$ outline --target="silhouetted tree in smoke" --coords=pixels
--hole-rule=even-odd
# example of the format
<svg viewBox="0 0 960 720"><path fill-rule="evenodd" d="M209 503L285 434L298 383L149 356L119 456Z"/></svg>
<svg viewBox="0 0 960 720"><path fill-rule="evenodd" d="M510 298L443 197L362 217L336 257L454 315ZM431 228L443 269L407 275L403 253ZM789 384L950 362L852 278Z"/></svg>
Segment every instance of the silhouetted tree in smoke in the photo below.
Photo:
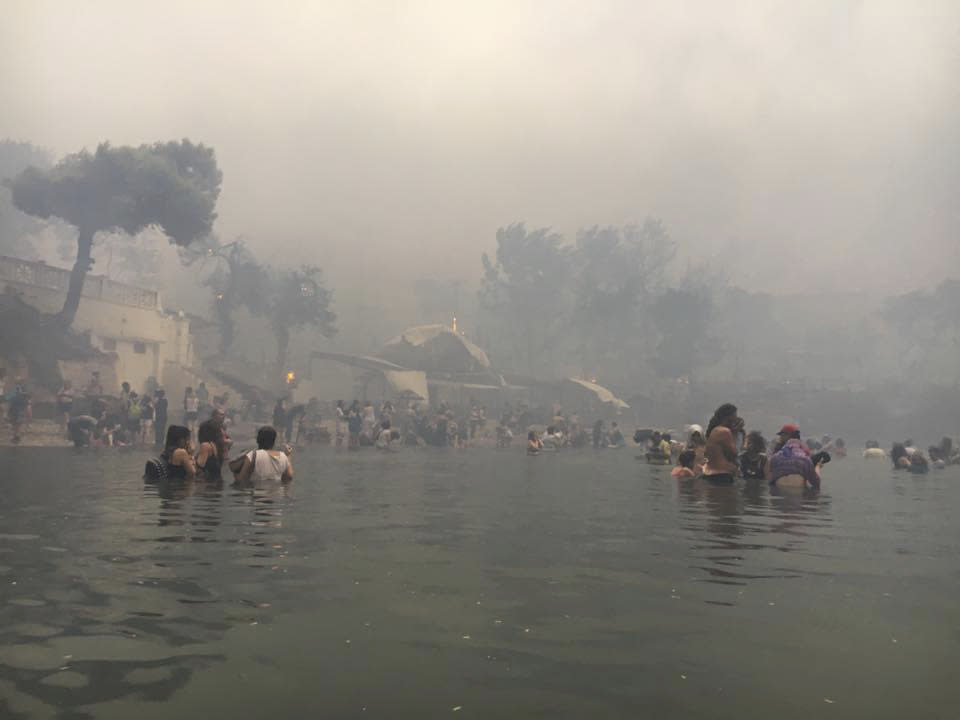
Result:
<svg viewBox="0 0 960 720"><path fill-rule="evenodd" d="M42 218L59 217L77 228L77 253L64 305L58 317L64 326L72 325L79 303L85 277L92 264L91 254L95 235L102 231L121 230L132 235L151 225L160 226L172 243L183 246L209 234L216 215L214 211L222 178L212 149L185 140L135 147L112 147L107 143L101 144L94 153L83 151L67 156L51 169L27 168L10 182L14 204L24 212Z"/></svg>
<svg viewBox="0 0 960 720"><path fill-rule="evenodd" d="M243 306L253 315L264 315L268 306L268 295L270 291L269 267L259 263L244 242L238 239L230 243L206 248L203 258L219 261L217 268L204 280L204 284L211 289L213 294L212 307L220 332L219 350L223 355L230 349L235 339L235 312Z"/></svg>
<svg viewBox="0 0 960 720"><path fill-rule="evenodd" d="M277 366L279 374L285 374L287 369L287 358L292 330L302 327L313 327L325 337L332 337L336 332L336 314L330 310L333 294L322 285L320 268L313 266L305 265L295 270L271 271L264 313L277 340Z"/></svg>
<svg viewBox="0 0 960 720"><path fill-rule="evenodd" d="M902 373L918 373L929 361L934 351L941 350L954 357L954 368L960 367L960 281L947 279L931 291L916 291L886 299L882 312L883 320L893 331L897 342L904 350L898 354ZM954 382L960 380L960 370L954 370Z"/></svg>
<svg viewBox="0 0 960 720"><path fill-rule="evenodd" d="M713 313L713 300L703 290L669 288L657 297L652 308L654 322L659 333L659 340L654 361L655 369L664 377L677 378L691 376L696 368L704 364L706 354L717 344L709 332Z"/></svg>
<svg viewBox="0 0 960 720"><path fill-rule="evenodd" d="M482 258L484 274L480 291L481 305L495 317L499 326L507 336L514 354L514 362L532 375L539 373L545 363L552 363L552 354L563 338L569 305L572 273L570 248L564 245L562 237L546 228L528 231L522 222L497 230L497 248L494 261L484 254Z"/></svg>
<svg viewBox="0 0 960 720"><path fill-rule="evenodd" d="M570 329L584 371L609 371L611 363L621 372L633 367L644 354L645 343L651 334L650 316L653 299L661 291L666 280L666 271L675 254L675 247L664 226L659 220L648 219L641 225L628 225L623 228L594 226L579 232L572 258L574 277L574 299L570 320Z"/></svg>

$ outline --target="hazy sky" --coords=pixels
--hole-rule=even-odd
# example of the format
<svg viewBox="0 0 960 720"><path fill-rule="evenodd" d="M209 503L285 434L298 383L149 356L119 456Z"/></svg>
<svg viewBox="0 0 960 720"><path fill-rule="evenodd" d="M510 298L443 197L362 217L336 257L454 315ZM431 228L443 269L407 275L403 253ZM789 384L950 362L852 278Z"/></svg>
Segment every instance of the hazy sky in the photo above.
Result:
<svg viewBox="0 0 960 720"><path fill-rule="evenodd" d="M376 288L399 269L405 279L436 271L476 279L480 252L491 248L496 227L517 220L553 227L571 236L580 225L628 222L656 214L668 224L686 254L722 263L733 280L749 288L793 291L835 284L908 290L959 270L960 112L960 3L915 1L627 2L456 2L252 2L248 0L171 2L0 0L0 135L36 142L60 155L107 139L119 145L185 137L215 146L224 175L218 230L225 239L244 233L262 254L279 248L288 261L322 264L343 299L349 285Z"/></svg>

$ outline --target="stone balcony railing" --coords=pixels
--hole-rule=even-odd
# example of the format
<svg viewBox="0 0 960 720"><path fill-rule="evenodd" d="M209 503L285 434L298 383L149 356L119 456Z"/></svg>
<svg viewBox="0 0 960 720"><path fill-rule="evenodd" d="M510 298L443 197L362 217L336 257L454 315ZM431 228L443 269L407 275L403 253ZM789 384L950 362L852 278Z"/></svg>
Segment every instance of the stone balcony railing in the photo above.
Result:
<svg viewBox="0 0 960 720"><path fill-rule="evenodd" d="M34 262L0 255L0 281L39 287L66 294L69 284L70 271L48 265L42 262ZM159 301L157 291L142 288L117 282L102 276L86 275L81 296L117 304L148 309L159 309Z"/></svg>

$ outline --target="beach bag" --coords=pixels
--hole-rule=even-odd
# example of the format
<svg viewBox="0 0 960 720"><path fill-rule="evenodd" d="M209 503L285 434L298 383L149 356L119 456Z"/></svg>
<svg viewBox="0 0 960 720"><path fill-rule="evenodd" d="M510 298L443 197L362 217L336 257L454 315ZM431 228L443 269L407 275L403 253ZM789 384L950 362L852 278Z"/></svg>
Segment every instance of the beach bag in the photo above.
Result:
<svg viewBox="0 0 960 720"><path fill-rule="evenodd" d="M255 463L256 456L255 455L255 449L250 451L247 451L236 457L228 462L228 466L231 472L235 474L238 474L242 468L243 462L245 458L250 457L251 463Z"/></svg>
<svg viewBox="0 0 960 720"><path fill-rule="evenodd" d="M144 480L149 483L160 483L168 480L167 468L167 464L162 458L154 457L146 461L144 472Z"/></svg>

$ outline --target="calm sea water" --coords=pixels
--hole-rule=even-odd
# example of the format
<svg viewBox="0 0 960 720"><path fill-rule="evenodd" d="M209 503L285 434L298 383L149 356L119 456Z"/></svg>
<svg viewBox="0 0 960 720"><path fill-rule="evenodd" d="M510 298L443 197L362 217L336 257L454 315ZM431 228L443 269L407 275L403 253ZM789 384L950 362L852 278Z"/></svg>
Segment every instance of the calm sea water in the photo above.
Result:
<svg viewBox="0 0 960 720"><path fill-rule="evenodd" d="M628 451L565 453L529 458L520 451L412 451L393 454L308 451L295 457L299 477L289 490L252 494L223 489L162 492L141 483L143 454L17 449L3 451L0 513L0 718L387 718L753 718L957 718L960 714L960 522L960 472L955 468L921 477L892 472L887 463L848 459L830 464L821 496L772 495L763 487L716 488L670 479L667 468L650 468Z"/></svg>

